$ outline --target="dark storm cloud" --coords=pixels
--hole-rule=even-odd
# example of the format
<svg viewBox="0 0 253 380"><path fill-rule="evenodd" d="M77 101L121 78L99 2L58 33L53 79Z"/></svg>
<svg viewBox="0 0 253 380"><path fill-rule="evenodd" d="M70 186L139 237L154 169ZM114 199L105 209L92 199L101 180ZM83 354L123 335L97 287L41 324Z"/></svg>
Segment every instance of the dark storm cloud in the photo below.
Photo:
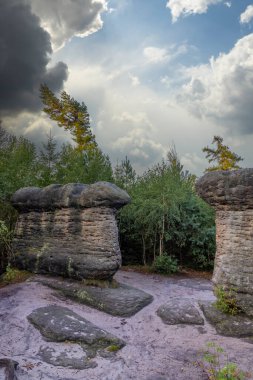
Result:
<svg viewBox="0 0 253 380"><path fill-rule="evenodd" d="M37 111L41 106L39 96L39 88L41 83L47 83L53 91L59 90L62 86L67 77L67 67L64 63L60 62L54 67L48 70L46 66L49 62L52 51L50 39L50 35L41 27L39 18L32 13L30 7L25 0L0 0L0 110L3 115L11 115L23 111Z"/></svg>

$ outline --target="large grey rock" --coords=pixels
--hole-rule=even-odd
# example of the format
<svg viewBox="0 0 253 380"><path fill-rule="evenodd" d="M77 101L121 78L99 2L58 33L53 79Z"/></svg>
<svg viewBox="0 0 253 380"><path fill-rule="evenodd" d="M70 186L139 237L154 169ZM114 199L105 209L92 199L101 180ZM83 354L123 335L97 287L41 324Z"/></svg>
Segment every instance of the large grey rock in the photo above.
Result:
<svg viewBox="0 0 253 380"><path fill-rule="evenodd" d="M69 309L64 307L53 305L42 307L33 311L27 318L40 332L47 341L58 342L65 342L76 343L82 347L86 355L83 359L84 361L84 368L87 368L87 364L86 360L93 357L98 353L108 350L108 352L118 350L126 344L123 341L96 326ZM63 365L64 358L66 359L65 364L67 366L80 368L80 358L68 358L65 352L54 357L52 349L49 348L40 350L40 355L44 357L50 363L56 365ZM89 363L89 366L94 367L94 363Z"/></svg>
<svg viewBox="0 0 253 380"><path fill-rule="evenodd" d="M172 298L163 305L158 308L157 313L160 316L164 323L171 325L180 324L188 324L203 325L204 321L200 314L198 310L191 300L180 298Z"/></svg>
<svg viewBox="0 0 253 380"><path fill-rule="evenodd" d="M200 306L206 318L215 328L218 333L222 335L227 336L241 338L253 338L253 319L249 318L244 314L232 315L226 314L220 311L215 307L215 303L207 301L205 302L199 302Z"/></svg>
<svg viewBox="0 0 253 380"><path fill-rule="evenodd" d="M253 169L243 169L234 171L221 171L206 173L197 183L197 190L199 195L207 202L216 209L216 253L213 280L214 284L233 291L239 307L249 316L253 316Z"/></svg>
<svg viewBox="0 0 253 380"><path fill-rule="evenodd" d="M20 212L15 231L13 243L13 249L15 256L15 265L21 269L25 269L36 273L62 275L80 280L85 278L100 279L111 279L122 263L118 239L118 230L115 215L116 210L131 201L128 194L114 185L106 182L99 182L92 185L77 184L59 185L51 185L42 189L33 187L20 189L13 196L12 200L13 204Z"/></svg>
<svg viewBox="0 0 253 380"><path fill-rule="evenodd" d="M63 280L52 278L43 278L37 280L41 282L41 283L59 291L65 296L70 298L80 303L82 303L109 314L122 317L129 317L135 314L153 301L153 297L150 295L138 289L119 283L117 287L111 287L103 288L95 286L86 286L82 283L72 280Z"/></svg>
<svg viewBox="0 0 253 380"><path fill-rule="evenodd" d="M54 184L48 186L44 188L33 187L21 188L12 196L12 203L15 208L23 211L43 209L44 210L49 210L65 208L83 208L100 207L119 208L130 202L130 197L126 192L115 185L111 183L102 181L92 184L88 184L73 183L64 185Z"/></svg>
<svg viewBox="0 0 253 380"><path fill-rule="evenodd" d="M198 180L196 186L199 196L216 209L224 210L235 210L239 211L249 209L253 209L253 168L247 168L249 169L244 169L229 171L218 171L208 172Z"/></svg>

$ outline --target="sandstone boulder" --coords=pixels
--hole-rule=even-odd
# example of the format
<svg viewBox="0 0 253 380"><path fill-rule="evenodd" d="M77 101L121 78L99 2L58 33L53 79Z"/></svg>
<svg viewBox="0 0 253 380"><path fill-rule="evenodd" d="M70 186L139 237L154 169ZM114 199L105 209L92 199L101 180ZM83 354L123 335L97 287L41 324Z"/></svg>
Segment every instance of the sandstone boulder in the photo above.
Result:
<svg viewBox="0 0 253 380"><path fill-rule="evenodd" d="M13 206L20 212L16 227L13 245L13 249L15 256L15 265L21 269L25 269L36 273L60 275L80 280L85 278L98 279L111 279L121 264L121 257L118 239L118 230L115 215L117 209L129 203L130 199L127 193L111 183L103 182L98 182L91 185L80 184L52 185L43 188L29 187L18 190L13 196L12 200Z"/></svg>
<svg viewBox="0 0 253 380"><path fill-rule="evenodd" d="M197 183L197 190L199 195L208 203L216 209L216 253L213 280L214 284L233 291L239 307L248 315L253 316L253 169L241 169L234 171L220 171L210 172L204 175Z"/></svg>
<svg viewBox="0 0 253 380"><path fill-rule="evenodd" d="M186 324L203 325L204 321L195 305L192 300L181 298L172 298L158 308L157 313L165 324L171 325L182 324Z"/></svg>

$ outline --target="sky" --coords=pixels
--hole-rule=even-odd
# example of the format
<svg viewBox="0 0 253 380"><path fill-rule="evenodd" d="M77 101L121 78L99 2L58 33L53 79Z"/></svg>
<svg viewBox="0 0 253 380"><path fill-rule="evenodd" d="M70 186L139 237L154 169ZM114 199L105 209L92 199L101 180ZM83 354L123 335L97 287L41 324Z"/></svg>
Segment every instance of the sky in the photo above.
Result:
<svg viewBox="0 0 253 380"><path fill-rule="evenodd" d="M209 164L202 151L203 146L210 146L214 135L222 136L225 144L245 159L240 166L253 167L253 125L253 1L242 0L37 0L0 0L0 118L4 127L16 135L23 135L35 142L38 147L47 139L50 129L59 143L71 141L70 135L49 120L48 116L43 113L39 93L40 84L45 82L56 95L65 90L77 100L86 104L90 115L92 128L101 149L110 156L113 166L127 155L135 169L140 173L166 157L166 153L174 145L185 169L199 176Z"/></svg>

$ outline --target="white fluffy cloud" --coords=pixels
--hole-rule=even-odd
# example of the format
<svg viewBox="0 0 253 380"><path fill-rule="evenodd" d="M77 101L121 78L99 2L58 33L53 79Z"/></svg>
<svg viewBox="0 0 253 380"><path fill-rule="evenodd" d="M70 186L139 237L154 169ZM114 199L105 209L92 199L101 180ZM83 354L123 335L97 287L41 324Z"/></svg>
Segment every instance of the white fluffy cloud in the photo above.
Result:
<svg viewBox="0 0 253 380"><path fill-rule="evenodd" d="M249 5L249 7L248 5L246 9L240 16L240 23L244 24L245 23L249 23L253 18L253 5Z"/></svg>
<svg viewBox="0 0 253 380"><path fill-rule="evenodd" d="M65 42L72 38L74 36L84 37L95 32L101 28L103 24L101 18L101 13L107 10L107 0L60 0L28 0L30 3L33 11L41 20L41 24L44 29L48 31L51 36L52 44L54 49L57 49L63 46Z"/></svg>
<svg viewBox="0 0 253 380"><path fill-rule="evenodd" d="M145 59L145 63L152 64L166 63L171 62L171 61L176 59L177 57L187 53L189 49L193 49L195 47L185 44L186 43L182 44L178 44L180 45L173 44L166 48L162 48L153 46L148 46L143 49L143 55Z"/></svg>
<svg viewBox="0 0 253 380"><path fill-rule="evenodd" d="M182 16L186 16L192 14L201 14L207 12L209 6L217 4L223 2L223 0L169 0L167 3L167 7L171 10L172 18L172 22L176 22L179 17Z"/></svg>
<svg viewBox="0 0 253 380"><path fill-rule="evenodd" d="M196 66L185 70L185 74L189 76L189 80L183 87L179 99L184 104L196 115L200 117L207 116L224 125L230 126L237 133L253 133L252 113L253 105L253 34L249 34L238 41L229 53L225 54L220 54L216 59L212 57L208 64Z"/></svg>

